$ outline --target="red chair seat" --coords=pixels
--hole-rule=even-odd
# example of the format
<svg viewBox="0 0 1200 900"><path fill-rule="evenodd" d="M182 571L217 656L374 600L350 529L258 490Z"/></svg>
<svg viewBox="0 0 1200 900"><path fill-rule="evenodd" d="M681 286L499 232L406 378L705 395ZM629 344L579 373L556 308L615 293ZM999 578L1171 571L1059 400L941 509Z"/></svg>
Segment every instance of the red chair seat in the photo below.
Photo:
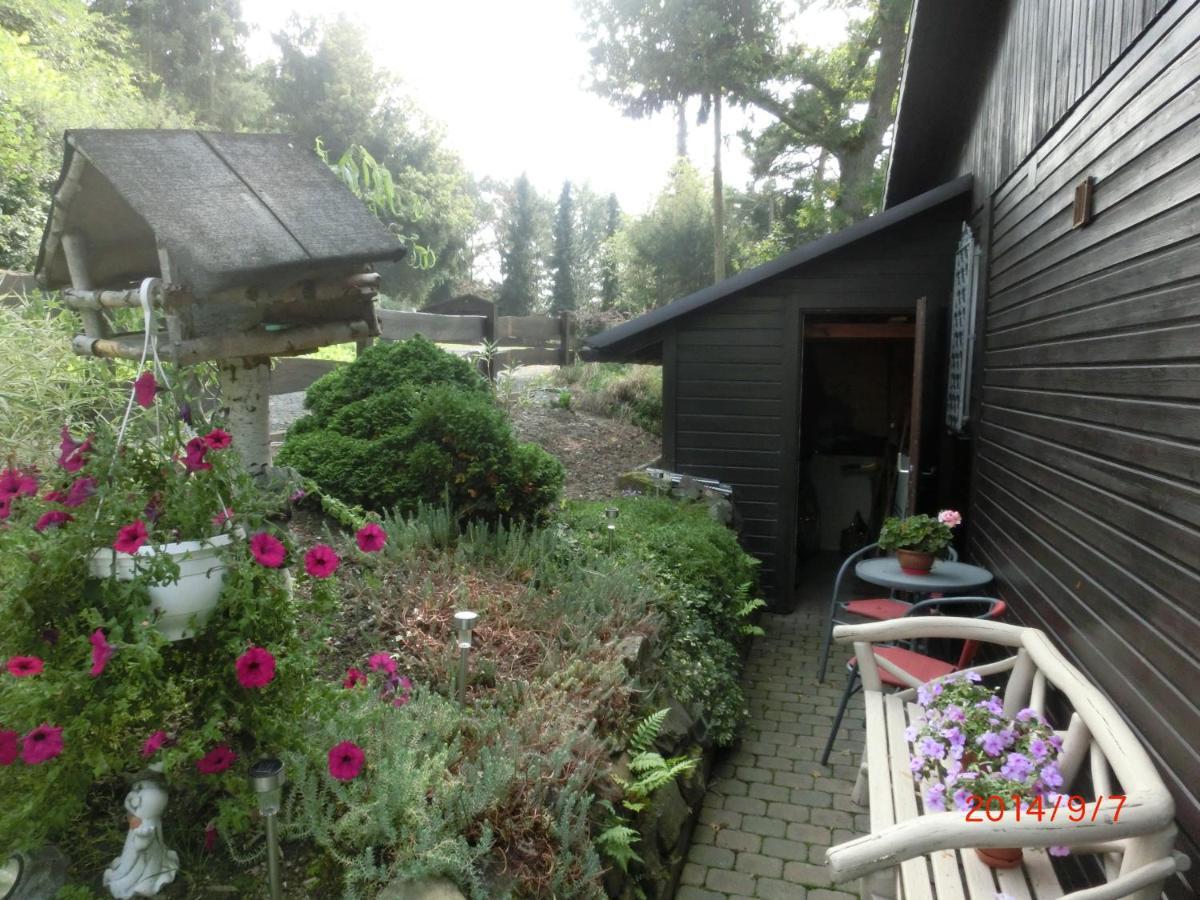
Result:
<svg viewBox="0 0 1200 900"><path fill-rule="evenodd" d="M879 599L862 599L849 601L843 605L847 613L877 621L884 621L902 618L912 605L903 601L887 598Z"/></svg>
<svg viewBox="0 0 1200 900"><path fill-rule="evenodd" d="M894 665L910 674L920 682L925 683L957 671L955 665L900 647L875 647L874 655L886 659ZM880 665L878 669L881 680L885 685L904 688L909 686ZM856 665L856 658L851 658L850 665Z"/></svg>

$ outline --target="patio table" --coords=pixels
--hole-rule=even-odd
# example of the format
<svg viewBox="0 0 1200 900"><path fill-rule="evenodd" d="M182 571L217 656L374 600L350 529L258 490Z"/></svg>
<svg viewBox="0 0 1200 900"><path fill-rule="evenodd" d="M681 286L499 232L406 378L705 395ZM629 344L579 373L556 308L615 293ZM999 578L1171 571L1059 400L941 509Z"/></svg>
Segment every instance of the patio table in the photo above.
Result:
<svg viewBox="0 0 1200 900"><path fill-rule="evenodd" d="M981 567L964 563L936 560L929 574L914 575L903 572L895 556L860 560L855 567L856 576L866 582L894 590L918 594L940 593L945 594L965 593L978 590L990 585L994 577L990 571Z"/></svg>

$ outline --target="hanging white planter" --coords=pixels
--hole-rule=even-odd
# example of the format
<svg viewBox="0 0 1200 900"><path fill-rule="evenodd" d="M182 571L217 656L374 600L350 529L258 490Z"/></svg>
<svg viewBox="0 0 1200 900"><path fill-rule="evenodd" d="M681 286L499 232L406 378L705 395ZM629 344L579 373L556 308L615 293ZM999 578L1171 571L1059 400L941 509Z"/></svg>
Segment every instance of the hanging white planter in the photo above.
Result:
<svg viewBox="0 0 1200 900"><path fill-rule="evenodd" d="M120 553L106 547L95 551L89 559L89 575L101 579L113 576L122 581L132 581L137 575L135 557L167 554L178 565L180 574L177 580L148 586L151 614L156 615L155 626L170 642L192 637L206 623L217 604L224 582L227 566L220 557L220 550L234 540L234 534L220 534L207 539L143 546L133 555Z"/></svg>

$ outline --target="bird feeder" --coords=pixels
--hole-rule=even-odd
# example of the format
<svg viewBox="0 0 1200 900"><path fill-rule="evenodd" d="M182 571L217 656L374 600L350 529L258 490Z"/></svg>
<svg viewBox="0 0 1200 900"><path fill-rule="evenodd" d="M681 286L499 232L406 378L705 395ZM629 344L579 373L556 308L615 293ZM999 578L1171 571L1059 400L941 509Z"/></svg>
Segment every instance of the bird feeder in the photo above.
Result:
<svg viewBox="0 0 1200 900"><path fill-rule="evenodd" d="M62 170L39 254L37 276L44 289L61 289L65 304L81 316L83 331L72 341L76 354L100 358L141 359L146 331L118 331L111 320L114 309L137 308L154 333L160 360L184 366L213 361L219 367L222 399L238 447L250 471L262 471L269 463L268 399L271 357L305 354L326 345L348 342L367 343L380 332L374 304L379 278L370 265L403 257L405 248L333 174L314 152L281 135L159 130L68 130Z"/></svg>

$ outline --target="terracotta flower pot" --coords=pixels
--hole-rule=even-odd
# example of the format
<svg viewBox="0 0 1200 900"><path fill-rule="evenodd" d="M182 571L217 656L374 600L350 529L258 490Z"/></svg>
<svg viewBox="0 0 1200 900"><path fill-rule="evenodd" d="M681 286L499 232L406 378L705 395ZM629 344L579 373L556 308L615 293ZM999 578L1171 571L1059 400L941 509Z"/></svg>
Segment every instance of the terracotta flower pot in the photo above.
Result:
<svg viewBox="0 0 1200 900"><path fill-rule="evenodd" d="M1023 853L1022 848L976 848L975 853L984 864L992 868L1001 869L1015 868L1021 865Z"/></svg>
<svg viewBox="0 0 1200 900"><path fill-rule="evenodd" d="M934 562L934 554L904 549L897 549L895 554L901 569L904 573L912 575L920 575L929 573Z"/></svg>

